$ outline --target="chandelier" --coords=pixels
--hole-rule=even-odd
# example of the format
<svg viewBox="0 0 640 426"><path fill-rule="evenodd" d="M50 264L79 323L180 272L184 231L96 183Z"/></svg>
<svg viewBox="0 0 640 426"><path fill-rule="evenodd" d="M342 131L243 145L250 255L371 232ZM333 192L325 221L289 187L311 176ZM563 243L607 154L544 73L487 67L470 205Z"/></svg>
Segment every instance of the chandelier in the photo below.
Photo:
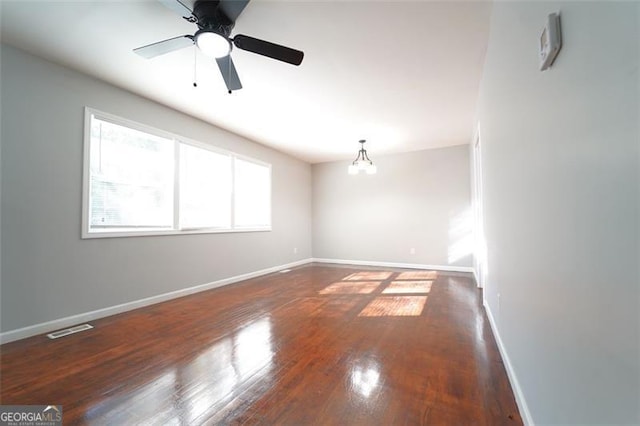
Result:
<svg viewBox="0 0 640 426"><path fill-rule="evenodd" d="M351 175L357 175L360 171L364 171L368 174L375 174L377 171L377 167L373 163L368 156L366 151L364 148L364 144L367 140L360 140L359 142L361 146L357 157L348 168L348 173Z"/></svg>

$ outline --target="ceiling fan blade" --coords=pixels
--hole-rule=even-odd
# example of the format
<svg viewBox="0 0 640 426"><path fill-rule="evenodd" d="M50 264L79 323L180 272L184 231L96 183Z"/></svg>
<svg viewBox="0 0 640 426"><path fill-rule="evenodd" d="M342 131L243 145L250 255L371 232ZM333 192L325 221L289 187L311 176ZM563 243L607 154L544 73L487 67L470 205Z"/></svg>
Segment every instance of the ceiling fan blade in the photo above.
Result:
<svg viewBox="0 0 640 426"><path fill-rule="evenodd" d="M249 51L258 54L295 65L300 65L304 56L304 52L290 48L244 35L236 35L233 39L234 45L240 49Z"/></svg>
<svg viewBox="0 0 640 426"><path fill-rule="evenodd" d="M193 12L190 7L187 6L184 1L180 0L157 0L169 9L182 16L186 18L190 18L193 14Z"/></svg>
<svg viewBox="0 0 640 426"><path fill-rule="evenodd" d="M218 6L231 21L235 23L235 22L250 0L221 0Z"/></svg>
<svg viewBox="0 0 640 426"><path fill-rule="evenodd" d="M242 89L242 85L240 81L235 67L230 55L228 55L220 58L216 58L216 61L220 70L228 90L230 94L232 91Z"/></svg>
<svg viewBox="0 0 640 426"><path fill-rule="evenodd" d="M184 35L140 47L133 50L135 53L147 59L149 59L183 48L194 45L193 36L188 35Z"/></svg>

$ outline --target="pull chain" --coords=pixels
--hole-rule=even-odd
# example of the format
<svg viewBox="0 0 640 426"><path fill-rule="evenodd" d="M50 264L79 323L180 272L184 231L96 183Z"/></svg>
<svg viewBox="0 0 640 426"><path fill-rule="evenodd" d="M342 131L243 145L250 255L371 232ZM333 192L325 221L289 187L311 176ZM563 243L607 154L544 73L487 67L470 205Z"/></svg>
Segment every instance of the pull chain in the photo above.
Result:
<svg viewBox="0 0 640 426"><path fill-rule="evenodd" d="M194 76L193 81L194 79L193 86L193 87L197 87L197 47L194 46Z"/></svg>

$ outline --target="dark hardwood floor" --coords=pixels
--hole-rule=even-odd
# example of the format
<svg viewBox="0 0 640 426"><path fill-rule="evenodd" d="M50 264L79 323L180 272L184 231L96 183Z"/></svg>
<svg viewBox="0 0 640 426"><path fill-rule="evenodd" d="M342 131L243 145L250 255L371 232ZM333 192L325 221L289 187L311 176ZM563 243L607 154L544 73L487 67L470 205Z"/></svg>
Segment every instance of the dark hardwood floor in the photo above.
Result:
<svg viewBox="0 0 640 426"><path fill-rule="evenodd" d="M64 424L106 424L110 425L161 424L411 425L415 424L472 425L518 425L522 423L497 347L481 304L481 293L466 274L396 269L364 268L311 264L283 273L276 273L91 322L95 329L53 340L41 335L1 346L1 404L63 404Z"/></svg>

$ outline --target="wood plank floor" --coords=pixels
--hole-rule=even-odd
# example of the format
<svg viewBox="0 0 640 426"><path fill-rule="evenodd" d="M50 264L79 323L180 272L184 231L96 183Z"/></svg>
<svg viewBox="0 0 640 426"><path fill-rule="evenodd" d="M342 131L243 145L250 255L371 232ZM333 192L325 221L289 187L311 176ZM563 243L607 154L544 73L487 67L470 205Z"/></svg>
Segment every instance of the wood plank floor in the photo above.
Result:
<svg viewBox="0 0 640 426"><path fill-rule="evenodd" d="M481 293L466 274L410 270L311 264L182 298L95 321L91 330L52 341L41 335L1 346L1 404L63 404L64 424L104 424L111 425L156 424L411 425L418 424L469 425L518 425L522 423L504 368L481 303Z"/></svg>

